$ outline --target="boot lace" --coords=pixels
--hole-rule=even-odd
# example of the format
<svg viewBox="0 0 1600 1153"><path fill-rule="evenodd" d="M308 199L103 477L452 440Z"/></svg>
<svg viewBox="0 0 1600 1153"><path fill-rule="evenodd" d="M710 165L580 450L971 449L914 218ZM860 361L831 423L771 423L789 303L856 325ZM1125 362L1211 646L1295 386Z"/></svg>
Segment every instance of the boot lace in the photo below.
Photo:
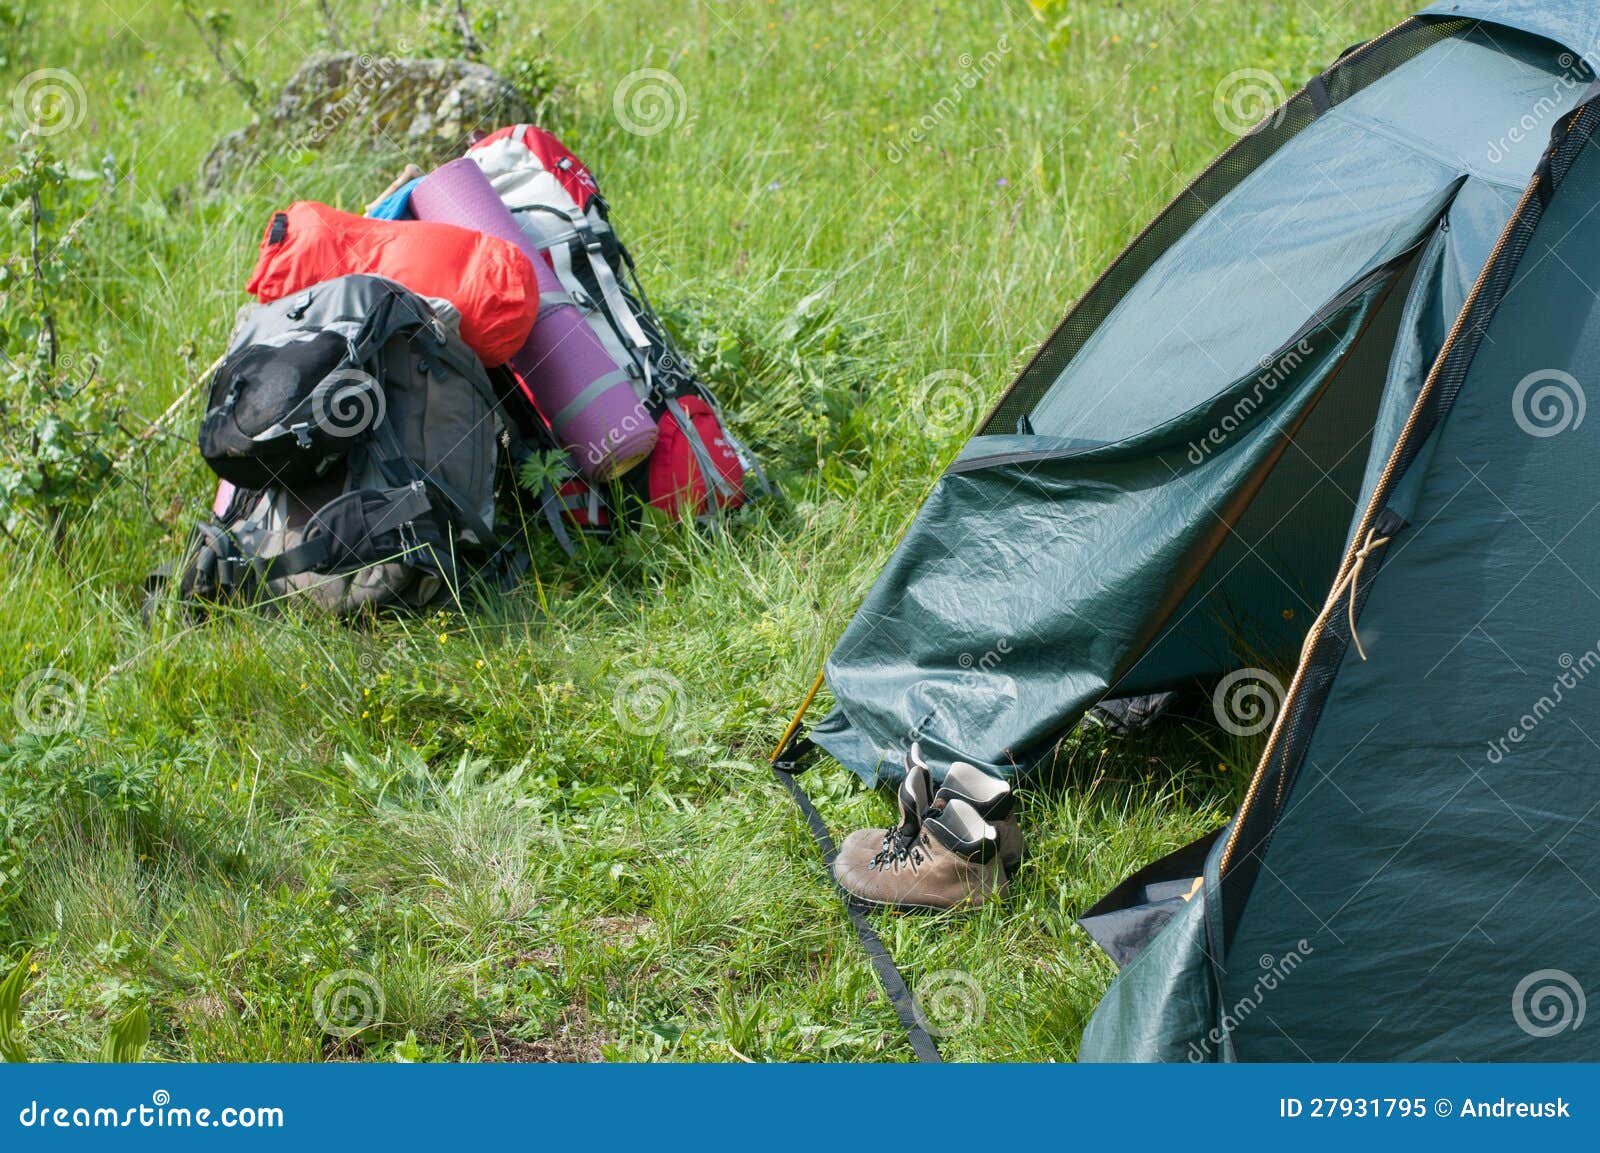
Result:
<svg viewBox="0 0 1600 1153"><path fill-rule="evenodd" d="M876 869L895 868L908 863L915 870L926 858L921 844L920 827L908 824L896 825L886 833L883 847L872 859L871 866Z"/></svg>

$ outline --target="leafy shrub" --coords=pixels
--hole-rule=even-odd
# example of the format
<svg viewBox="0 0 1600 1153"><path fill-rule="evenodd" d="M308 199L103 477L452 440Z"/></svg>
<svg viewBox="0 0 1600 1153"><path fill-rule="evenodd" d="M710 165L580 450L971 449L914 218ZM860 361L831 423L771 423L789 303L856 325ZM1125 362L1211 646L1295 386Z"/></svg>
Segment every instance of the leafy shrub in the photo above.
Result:
<svg viewBox="0 0 1600 1153"><path fill-rule="evenodd" d="M81 730L45 736L21 733L10 744L0 742L0 941L6 940L7 914L28 866L31 852L52 822L108 824L116 821L130 827L150 827L161 808L161 770L173 754L158 742L145 750L110 748L91 737L86 746Z"/></svg>
<svg viewBox="0 0 1600 1153"><path fill-rule="evenodd" d="M0 1062L23 1063L29 1061L21 1020L21 1000L28 979L36 967L31 954L25 954L0 984ZM130 1063L142 1061L148 1049L150 1038L150 1020L146 1009L142 1004L135 1006L115 1021L106 1032L100 1052L100 1061L108 1063Z"/></svg>
<svg viewBox="0 0 1600 1153"><path fill-rule="evenodd" d="M557 89L558 81L557 70L545 44L542 28L534 28L523 36L512 38L512 46L503 56L495 61L497 70L524 99L538 120L544 120L550 99Z"/></svg>
<svg viewBox="0 0 1600 1153"><path fill-rule="evenodd" d="M705 294L671 305L656 302L682 351L726 409L730 424L763 462L776 469L804 469L829 456L855 447L854 418L861 410L872 382L881 378L890 368L882 340L866 323L844 319L826 287L807 295L782 314L761 305L763 296L733 283L721 283Z"/></svg>
<svg viewBox="0 0 1600 1153"><path fill-rule="evenodd" d="M494 5L481 6L475 14L469 11L467 5L456 0L425 0L418 8L418 21L422 34L422 43L410 47L420 56L458 57L475 60L482 58L482 45L494 41L503 17Z"/></svg>
<svg viewBox="0 0 1600 1153"><path fill-rule="evenodd" d="M73 175L43 147L28 147L0 179L0 209L6 210L6 247L13 255L0 264L0 528L13 537L29 530L48 530L59 546L74 519L88 507L112 475L116 453L126 443L121 390L98 379L102 365L97 356L68 353L58 303L83 256L78 237L90 215L88 185L96 178Z"/></svg>

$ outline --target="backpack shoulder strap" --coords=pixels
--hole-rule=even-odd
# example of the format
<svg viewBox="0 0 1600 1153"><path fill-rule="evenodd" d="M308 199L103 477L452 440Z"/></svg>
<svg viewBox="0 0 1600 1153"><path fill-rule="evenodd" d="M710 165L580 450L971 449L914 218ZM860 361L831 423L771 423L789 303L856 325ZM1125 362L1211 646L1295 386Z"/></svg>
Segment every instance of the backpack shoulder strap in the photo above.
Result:
<svg viewBox="0 0 1600 1153"><path fill-rule="evenodd" d="M610 232L610 226L604 220L592 221L579 210L574 209L571 218L577 235L574 243L581 245L608 309L614 321L636 349L649 349L650 342L625 298L614 271L604 254L604 248L599 236L600 231Z"/></svg>

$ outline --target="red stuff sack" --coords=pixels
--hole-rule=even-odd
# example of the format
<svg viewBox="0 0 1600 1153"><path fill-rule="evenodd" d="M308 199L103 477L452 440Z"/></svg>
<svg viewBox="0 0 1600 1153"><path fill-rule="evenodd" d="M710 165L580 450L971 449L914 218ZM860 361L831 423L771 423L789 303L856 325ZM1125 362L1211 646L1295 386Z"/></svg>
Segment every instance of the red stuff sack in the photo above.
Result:
<svg viewBox="0 0 1600 1153"><path fill-rule="evenodd" d="M539 295L535 271L528 257L507 241L453 225L415 221L385 221L353 215L316 202L296 202L273 216L260 245L260 258L245 289L266 304L336 277L352 274L371 274L393 280L420 296L446 299L461 316L461 338L489 368L505 363L526 341L536 318Z"/></svg>

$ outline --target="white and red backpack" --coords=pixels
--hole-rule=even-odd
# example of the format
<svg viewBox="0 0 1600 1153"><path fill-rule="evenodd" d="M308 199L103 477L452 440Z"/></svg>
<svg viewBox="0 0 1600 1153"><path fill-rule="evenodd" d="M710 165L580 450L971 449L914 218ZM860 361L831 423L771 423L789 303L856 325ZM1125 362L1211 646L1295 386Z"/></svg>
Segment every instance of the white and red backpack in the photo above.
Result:
<svg viewBox="0 0 1600 1153"><path fill-rule="evenodd" d="M757 462L730 432L715 399L674 344L639 283L632 257L611 228L607 205L590 170L551 133L529 124L503 128L476 141L466 153L483 171L523 229L546 255L563 285L616 365L633 380L661 434L648 462L625 475L620 482L632 499L673 515L705 516L744 504L748 489L770 490ZM567 523L584 530L609 531L620 519L610 500L575 473L554 494Z"/></svg>

